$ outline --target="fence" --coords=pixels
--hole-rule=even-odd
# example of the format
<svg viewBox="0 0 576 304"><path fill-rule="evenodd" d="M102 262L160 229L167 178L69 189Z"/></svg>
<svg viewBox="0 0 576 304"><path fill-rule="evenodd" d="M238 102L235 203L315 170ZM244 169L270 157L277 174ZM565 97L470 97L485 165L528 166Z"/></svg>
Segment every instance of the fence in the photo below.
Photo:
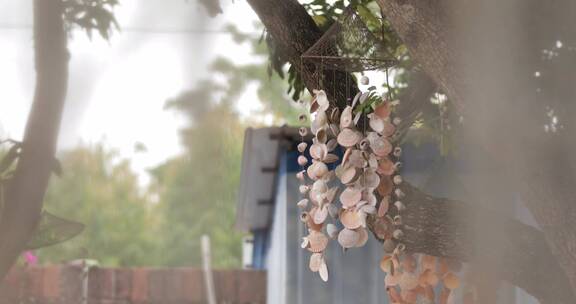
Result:
<svg viewBox="0 0 576 304"><path fill-rule="evenodd" d="M73 266L51 266L47 267L34 267L22 269L13 269L8 276L0 286L0 304L158 304L207 304L203 274L200 269L178 268L94 268L89 271L87 285L84 280L85 276L81 267ZM215 270L214 277L218 304L266 304L266 273L261 271L241 270ZM83 295L87 295L86 302Z"/></svg>

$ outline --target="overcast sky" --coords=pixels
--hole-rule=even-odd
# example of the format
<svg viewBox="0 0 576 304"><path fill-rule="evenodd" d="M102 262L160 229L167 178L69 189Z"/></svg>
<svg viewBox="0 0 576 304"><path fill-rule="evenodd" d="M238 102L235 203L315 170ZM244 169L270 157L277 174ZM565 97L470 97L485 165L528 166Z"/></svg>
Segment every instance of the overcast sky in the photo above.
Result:
<svg viewBox="0 0 576 304"><path fill-rule="evenodd" d="M223 1L224 14L216 18L207 18L204 8L198 5L197 1L175 0L121 0L121 6L114 11L122 29L120 33L116 32L109 43L95 36L91 42L83 32L74 32L69 47L71 53L69 90L59 143L59 149L71 148L80 142L91 143L104 141L107 146L120 150L122 156L131 158L135 169L141 174L146 168L157 164L181 151L177 130L184 120L174 113L163 110L165 101L194 86L197 80L207 77L206 68L213 58L220 55L232 57L238 62L252 60L249 47L236 45L228 34L220 32L225 23L235 23L241 30L260 34L253 25L257 18L245 1ZM33 45L31 28L32 18L31 0L0 0L0 136L21 139L34 89ZM149 150L145 153L134 153L134 145L137 141L145 144ZM253 103L256 95L248 93L242 103L247 104Z"/></svg>

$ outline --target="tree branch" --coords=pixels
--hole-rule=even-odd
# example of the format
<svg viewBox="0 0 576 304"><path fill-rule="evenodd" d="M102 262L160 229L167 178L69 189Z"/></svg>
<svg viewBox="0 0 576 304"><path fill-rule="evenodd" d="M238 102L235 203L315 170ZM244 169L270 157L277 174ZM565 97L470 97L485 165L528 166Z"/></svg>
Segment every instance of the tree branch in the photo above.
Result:
<svg viewBox="0 0 576 304"><path fill-rule="evenodd" d="M407 230L405 242L411 251L475 262L488 262L501 277L522 288L537 298L543 303L576 303L576 299L567 284L567 279L546 245L545 239L540 231L510 218L505 218L493 212L482 210L460 202L427 196L407 184L407 202L411 202L406 213L405 223L413 229ZM436 31L435 21L413 22L427 17L407 6L396 3L398 7L388 7L385 0L379 0L385 12L389 13L394 10L407 10L412 19L391 21L394 26L399 25L403 38L417 61L422 61L426 72L435 79L453 101L460 102L462 94L454 84L462 81L456 74L446 72L454 58L450 52L442 53L443 48L438 49L438 43L444 41L442 31ZM320 31L302 6L296 0L247 0L278 45L290 55L289 59L292 64L299 65L300 55L312 45L321 35ZM400 100L404 108L400 110L402 117L408 117L405 122L410 123L410 113L418 112L418 103L425 102L435 87L428 78L419 74L421 86L415 88ZM500 227L497 244L505 245L495 254L495 248L478 246L480 244L490 244L490 240L478 239L488 234L473 234L485 227ZM316 83L306 82L307 89L315 89ZM337 90L345 90L344 86L333 83ZM427 63L426 56L432 56L432 63ZM407 5L414 0L401 1Z"/></svg>
<svg viewBox="0 0 576 304"><path fill-rule="evenodd" d="M4 277L34 232L40 217L43 199L52 170L61 118L67 88L68 72L68 62L67 39L63 22L63 3L59 0L34 0L34 27L36 82L36 89L33 102L29 116L22 146L22 153L19 159L13 178L9 181L5 204L0 217L0 280Z"/></svg>

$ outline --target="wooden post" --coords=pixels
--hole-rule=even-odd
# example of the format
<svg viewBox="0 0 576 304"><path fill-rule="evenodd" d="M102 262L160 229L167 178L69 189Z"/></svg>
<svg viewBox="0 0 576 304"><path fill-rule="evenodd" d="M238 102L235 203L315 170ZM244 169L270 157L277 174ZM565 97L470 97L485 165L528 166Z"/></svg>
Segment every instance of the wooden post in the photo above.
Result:
<svg viewBox="0 0 576 304"><path fill-rule="evenodd" d="M213 275L211 267L210 239L208 235L203 235L201 239L202 258L203 264L204 279L205 281L207 299L209 304L216 304L216 299Z"/></svg>

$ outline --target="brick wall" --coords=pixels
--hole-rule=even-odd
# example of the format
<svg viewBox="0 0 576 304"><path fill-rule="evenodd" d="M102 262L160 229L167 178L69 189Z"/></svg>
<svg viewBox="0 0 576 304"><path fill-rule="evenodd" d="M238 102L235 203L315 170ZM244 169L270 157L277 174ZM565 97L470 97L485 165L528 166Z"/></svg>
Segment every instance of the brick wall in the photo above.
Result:
<svg viewBox="0 0 576 304"><path fill-rule="evenodd" d="M205 286L202 271L198 269L182 268L95 268L89 271L88 280L88 304L206 304ZM21 269L14 269L0 286L0 304L82 304L83 278L82 268L74 266L51 266L49 267L36 267ZM216 270L214 276L218 304L265 304L266 294L266 272L245 270Z"/></svg>

